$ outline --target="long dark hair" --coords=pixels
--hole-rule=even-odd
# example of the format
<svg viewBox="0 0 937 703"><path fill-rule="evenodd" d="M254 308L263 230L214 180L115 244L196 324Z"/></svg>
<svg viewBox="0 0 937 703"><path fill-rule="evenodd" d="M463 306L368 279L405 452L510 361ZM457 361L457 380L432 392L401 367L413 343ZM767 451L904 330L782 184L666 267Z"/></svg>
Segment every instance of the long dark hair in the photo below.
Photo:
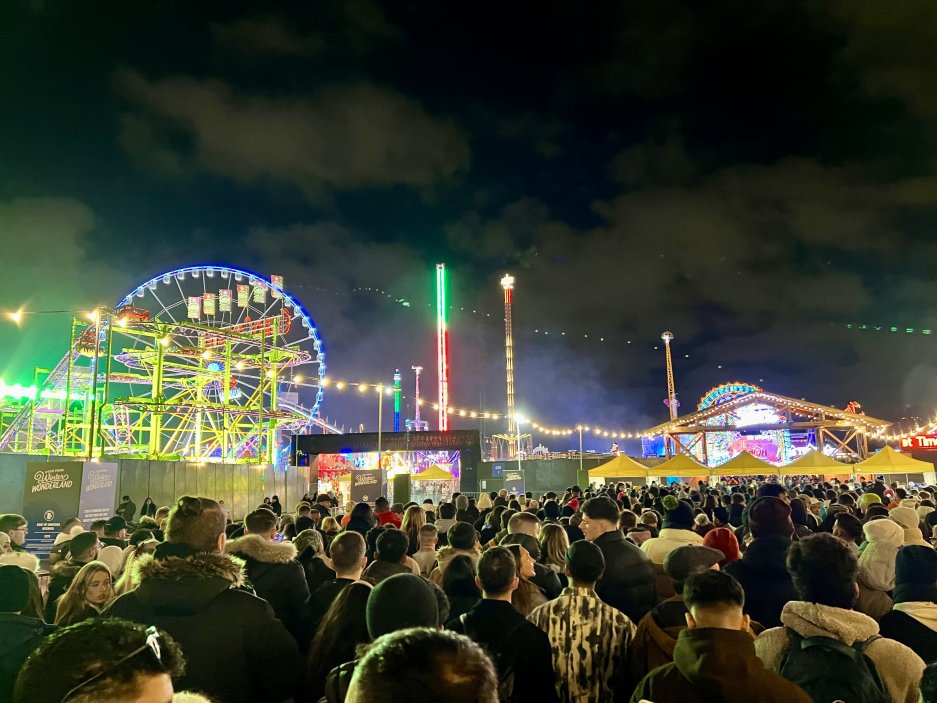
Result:
<svg viewBox="0 0 937 703"><path fill-rule="evenodd" d="M312 699L316 700L324 695L327 676L334 667L355 659L357 646L370 642L366 621L366 607L368 598L372 590L371 586L365 582L357 581L344 588L329 608L317 629L311 644L308 657L309 689Z"/></svg>

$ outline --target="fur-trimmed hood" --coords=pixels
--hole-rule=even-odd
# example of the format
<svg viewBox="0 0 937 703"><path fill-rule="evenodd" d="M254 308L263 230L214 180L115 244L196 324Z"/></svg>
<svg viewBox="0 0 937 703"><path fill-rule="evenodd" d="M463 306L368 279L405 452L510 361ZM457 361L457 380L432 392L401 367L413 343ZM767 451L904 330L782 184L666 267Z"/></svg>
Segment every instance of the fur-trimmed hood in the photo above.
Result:
<svg viewBox="0 0 937 703"><path fill-rule="evenodd" d="M271 564L281 564L290 562L298 557L296 547L290 542L283 542L279 543L266 540L261 535L249 534L227 542L225 546L225 553L234 555L253 560L257 562Z"/></svg>
<svg viewBox="0 0 937 703"><path fill-rule="evenodd" d="M135 575L132 581L139 584L133 592L142 605L155 612L182 616L196 613L225 590L242 587L245 582L243 561L235 557L215 552L198 552L185 557L166 557L158 560L152 555L143 555L135 563L133 567Z"/></svg>

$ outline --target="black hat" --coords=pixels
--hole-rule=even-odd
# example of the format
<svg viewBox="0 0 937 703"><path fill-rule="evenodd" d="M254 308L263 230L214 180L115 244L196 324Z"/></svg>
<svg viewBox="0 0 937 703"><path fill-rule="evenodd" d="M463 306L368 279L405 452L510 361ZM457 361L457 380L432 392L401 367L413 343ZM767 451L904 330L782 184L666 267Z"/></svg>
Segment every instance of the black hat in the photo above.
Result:
<svg viewBox="0 0 937 703"><path fill-rule="evenodd" d="M23 611L28 606L30 590L30 576L28 572L19 566L10 564L2 564L0 568L0 612L15 613Z"/></svg>
<svg viewBox="0 0 937 703"><path fill-rule="evenodd" d="M694 525L694 520L693 509L690 503L678 499L674 496L665 496L662 501L665 512L663 523L663 528L670 528L692 530Z"/></svg>
<svg viewBox="0 0 937 703"><path fill-rule="evenodd" d="M718 507L713 510L713 517L718 520L724 524L728 524L729 520L729 513L727 508L723 507Z"/></svg>
<svg viewBox="0 0 937 703"><path fill-rule="evenodd" d="M105 526L106 532L114 533L127 528L127 522L123 517L117 516L112 516L107 522Z"/></svg>
<svg viewBox="0 0 937 703"><path fill-rule="evenodd" d="M914 601L937 602L937 549L920 545L909 545L899 549L896 559L896 585L893 592L895 602L910 602Z"/></svg>
<svg viewBox="0 0 937 703"><path fill-rule="evenodd" d="M516 534L509 534L502 538L499 544L501 546L506 546L516 544L524 547L535 561L540 559L541 552L539 544L535 538L529 535L520 533Z"/></svg>
<svg viewBox="0 0 937 703"><path fill-rule="evenodd" d="M373 589L369 595L366 607L366 621L368 632L372 641L385 634L412 627L439 628L439 610L436 597L430 585L422 577L411 574L397 574L383 580Z"/></svg>
<svg viewBox="0 0 937 703"><path fill-rule="evenodd" d="M578 540L571 545L567 551L566 558L566 565L572 577L585 583L595 583L605 570L606 564L603 553L600 548L591 542L584 540Z"/></svg>
<svg viewBox="0 0 937 703"><path fill-rule="evenodd" d="M664 572L674 581L681 584L692 575L708 570L714 565L726 558L722 551L705 546L685 545L672 550L664 559L663 566Z"/></svg>

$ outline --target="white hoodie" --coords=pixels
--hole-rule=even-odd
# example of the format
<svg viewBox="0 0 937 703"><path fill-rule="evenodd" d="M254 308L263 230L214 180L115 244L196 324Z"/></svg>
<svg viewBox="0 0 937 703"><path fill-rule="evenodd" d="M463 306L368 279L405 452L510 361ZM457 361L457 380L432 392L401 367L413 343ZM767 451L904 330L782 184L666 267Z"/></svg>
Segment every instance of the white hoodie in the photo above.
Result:
<svg viewBox="0 0 937 703"><path fill-rule="evenodd" d="M879 519L866 523L863 527L865 538L868 543L858 560L858 580L860 584L874 590L889 591L895 586L895 563L898 550L904 543L904 529L891 519Z"/></svg>

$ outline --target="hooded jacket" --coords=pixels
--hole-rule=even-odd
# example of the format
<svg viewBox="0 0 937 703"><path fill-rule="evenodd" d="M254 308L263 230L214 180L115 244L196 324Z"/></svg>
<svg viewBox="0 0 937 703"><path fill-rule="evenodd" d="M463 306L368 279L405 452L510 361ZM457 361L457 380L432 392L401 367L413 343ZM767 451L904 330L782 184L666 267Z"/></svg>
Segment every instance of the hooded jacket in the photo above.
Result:
<svg viewBox="0 0 937 703"><path fill-rule="evenodd" d="M880 633L878 625L871 617L855 611L802 601L792 601L785 606L781 616L782 623L803 637L823 636L838 640L850 646L867 640ZM917 703L919 699L919 685L925 664L910 648L894 640L881 637L868 644L864 651L873 662L891 700L895 703ZM784 662L790 643L789 635L783 626L764 631L755 641L755 649L758 656L771 671L778 672Z"/></svg>
<svg viewBox="0 0 937 703"><path fill-rule="evenodd" d="M901 526L889 519L879 519L866 523L863 527L866 545L858 559L858 572L857 579L860 586L879 591L890 591L895 586L895 566L898 549L903 545L904 532Z"/></svg>
<svg viewBox="0 0 937 703"><path fill-rule="evenodd" d="M596 592L603 601L624 613L633 622L637 622L657 603L657 591L654 567L647 555L626 539L621 529L603 533L592 542L602 551L606 566L604 574L596 585Z"/></svg>
<svg viewBox="0 0 937 703"><path fill-rule="evenodd" d="M937 604L930 602L916 601L895 603L894 608L880 619L880 635L895 640L907 646L926 662L937 661Z"/></svg>
<svg viewBox="0 0 937 703"><path fill-rule="evenodd" d="M777 627L780 623L780 615L786 603L799 598L786 566L786 554L792 540L776 535L767 535L756 539L749 545L741 559L726 565L724 571L734 577L741 583L746 596L744 610L753 620L766 627Z"/></svg>
<svg viewBox="0 0 937 703"><path fill-rule="evenodd" d="M649 539L642 544L641 548L654 564L662 564L667 555L676 548L687 545L698 546L703 544L703 537L694 531L689 529L666 527L660 530L658 537Z"/></svg>
<svg viewBox="0 0 937 703"><path fill-rule="evenodd" d="M241 588L244 584L243 562L233 557L214 552L197 552L185 557L168 556L158 560L151 555L142 556L135 565L140 584L137 588L117 598L106 610L106 614L146 625L154 625L168 632L180 646L186 657L186 673L174 683L180 690L197 690L224 703L277 703L290 698L300 685L304 666L299 656L296 643L266 601Z"/></svg>
<svg viewBox="0 0 937 703"><path fill-rule="evenodd" d="M929 542L925 541L920 526L921 520L916 509L911 507L904 506L904 500L901 505L893 509L889 512L889 518L903 528L903 545L910 545L931 546Z"/></svg>
<svg viewBox="0 0 937 703"><path fill-rule="evenodd" d="M687 610L681 594L663 601L644 616L638 624L634 637L628 652L630 681L634 685L654 669L672 662L674 649L680 632L687 629L685 615Z"/></svg>
<svg viewBox="0 0 937 703"><path fill-rule="evenodd" d="M225 552L244 560L247 584L253 588L257 596L267 601L273 609L274 613L302 646L303 630L304 604L309 595L309 590L304 569L296 558L296 547L290 542L275 543L256 534L249 534L230 541L225 546Z"/></svg>
<svg viewBox="0 0 937 703"><path fill-rule="evenodd" d="M812 703L811 699L802 689L771 671L756 656L753 637L748 632L713 628L684 629L679 635L674 650L674 661L651 671L638 685L631 699L632 703L646 699L656 701L679 701L683 703Z"/></svg>

